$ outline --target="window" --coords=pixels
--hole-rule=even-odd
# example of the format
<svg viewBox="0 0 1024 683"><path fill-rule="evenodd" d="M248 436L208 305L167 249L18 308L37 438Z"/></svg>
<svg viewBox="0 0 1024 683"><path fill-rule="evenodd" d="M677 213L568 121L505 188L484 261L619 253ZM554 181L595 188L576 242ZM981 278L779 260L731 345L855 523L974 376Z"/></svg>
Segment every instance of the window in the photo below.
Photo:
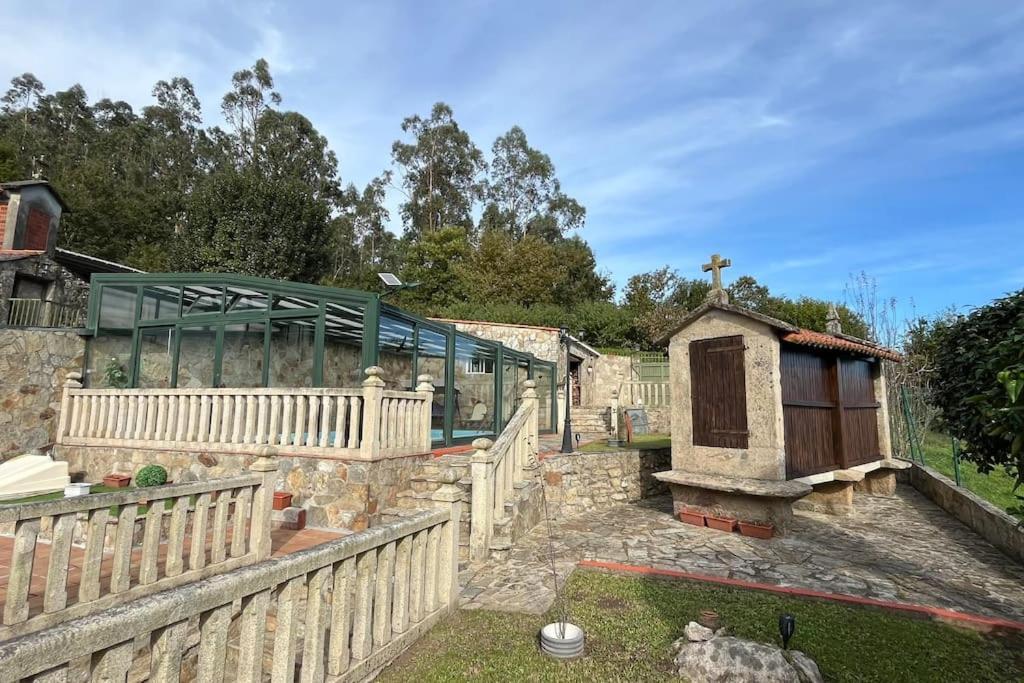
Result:
<svg viewBox="0 0 1024 683"><path fill-rule="evenodd" d="M465 374L494 374L494 362L493 358L487 358L474 357L465 359L464 370Z"/></svg>
<svg viewBox="0 0 1024 683"><path fill-rule="evenodd" d="M689 346L690 361L693 438L694 445L728 448L748 448L744 359L744 345L742 335L692 341Z"/></svg>

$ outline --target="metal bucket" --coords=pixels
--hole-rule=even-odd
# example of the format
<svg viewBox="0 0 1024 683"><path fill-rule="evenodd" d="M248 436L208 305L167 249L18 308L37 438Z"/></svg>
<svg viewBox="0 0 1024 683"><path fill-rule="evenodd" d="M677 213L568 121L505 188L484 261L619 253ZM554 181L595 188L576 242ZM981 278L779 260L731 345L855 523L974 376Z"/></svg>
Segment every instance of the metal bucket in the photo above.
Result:
<svg viewBox="0 0 1024 683"><path fill-rule="evenodd" d="M560 659L572 659L583 654L585 639L582 629L572 623L556 622L544 626L540 632L540 643L542 651L549 656Z"/></svg>

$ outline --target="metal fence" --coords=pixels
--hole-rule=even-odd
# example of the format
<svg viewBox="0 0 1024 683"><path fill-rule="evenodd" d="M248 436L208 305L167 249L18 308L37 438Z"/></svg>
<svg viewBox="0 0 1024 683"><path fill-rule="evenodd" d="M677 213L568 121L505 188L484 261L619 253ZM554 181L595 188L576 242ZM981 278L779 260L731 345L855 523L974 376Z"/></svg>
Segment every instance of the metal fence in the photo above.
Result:
<svg viewBox="0 0 1024 683"><path fill-rule="evenodd" d="M7 323L9 327L34 327L75 328L84 326L85 316L84 306L66 304L39 299L12 298L8 300L9 304Z"/></svg>

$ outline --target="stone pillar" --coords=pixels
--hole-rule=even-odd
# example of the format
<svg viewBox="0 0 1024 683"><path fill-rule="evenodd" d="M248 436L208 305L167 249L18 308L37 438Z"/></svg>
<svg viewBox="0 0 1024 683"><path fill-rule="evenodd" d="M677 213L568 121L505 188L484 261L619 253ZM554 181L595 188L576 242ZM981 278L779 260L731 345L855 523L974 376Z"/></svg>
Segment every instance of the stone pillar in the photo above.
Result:
<svg viewBox="0 0 1024 683"><path fill-rule="evenodd" d="M442 486L437 489L432 496L435 506L449 510L449 519L444 528L441 539L438 585L438 601L450 610L454 610L458 607L459 591L458 577L459 537L460 521L462 501L462 490L455 484L459 475L450 468L441 473Z"/></svg>
<svg viewBox="0 0 1024 683"><path fill-rule="evenodd" d="M493 500L494 480L493 461L488 451L494 443L489 439L477 438L472 444L475 450L470 460L472 482L471 503L470 560L481 560L487 557L493 530Z"/></svg>
<svg viewBox="0 0 1024 683"><path fill-rule="evenodd" d="M560 434L563 432L564 428L566 404L565 391L564 387L557 389L557 419L555 427L555 431Z"/></svg>
<svg viewBox="0 0 1024 683"><path fill-rule="evenodd" d="M620 445L621 442L619 432L619 412L620 408L619 401L619 389L613 389L611 393L610 418L611 429L612 437L610 445Z"/></svg>
<svg viewBox="0 0 1024 683"><path fill-rule="evenodd" d="M273 503L273 496L277 480L277 473L279 465L277 458L277 450L270 446L259 447L257 459L250 465L249 470L260 475L262 480L253 493L251 518L250 523L250 552L254 552L258 560L269 559L271 552L271 519Z"/></svg>
<svg viewBox="0 0 1024 683"><path fill-rule="evenodd" d="M56 443L62 443L63 437L67 435L68 427L70 423L70 414L72 402L69 391L71 389L78 389L82 388L81 377L81 373L75 372L69 372L66 377L63 387L61 398L60 412L57 431L55 438Z"/></svg>
<svg viewBox="0 0 1024 683"><path fill-rule="evenodd" d="M422 423L422 433L416 437L421 437L423 452L427 453L431 450L432 442L432 411L435 388L432 382L432 376L428 374L420 374L417 379L418 383L416 389L420 394L425 403L421 419Z"/></svg>
<svg viewBox="0 0 1024 683"><path fill-rule="evenodd" d="M526 380L523 385L524 389L521 399L524 405L530 406L532 412L528 424L528 438L530 443L530 447L535 455L539 450L539 405L538 396L536 390L536 382L533 380ZM527 456L526 461L531 460ZM515 477L519 477L518 472Z"/></svg>
<svg viewBox="0 0 1024 683"><path fill-rule="evenodd" d="M879 404L879 408L876 412L876 416L878 433L879 451L883 458L888 459L893 457L890 427L890 418L886 378L885 377L885 361L880 361L877 365L876 374L873 381L875 397Z"/></svg>
<svg viewBox="0 0 1024 683"><path fill-rule="evenodd" d="M383 394L385 383L382 378L383 369L377 366L371 366L364 371L367 376L362 385L363 390L362 438L360 449L362 459L369 460L376 460L379 456L381 446L380 442Z"/></svg>

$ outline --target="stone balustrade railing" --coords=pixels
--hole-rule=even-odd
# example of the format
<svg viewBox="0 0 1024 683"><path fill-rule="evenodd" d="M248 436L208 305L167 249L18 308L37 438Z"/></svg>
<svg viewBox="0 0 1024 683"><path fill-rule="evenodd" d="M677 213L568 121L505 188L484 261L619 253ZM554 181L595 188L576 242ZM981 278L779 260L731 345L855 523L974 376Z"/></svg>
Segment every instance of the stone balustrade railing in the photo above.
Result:
<svg viewBox="0 0 1024 683"><path fill-rule="evenodd" d="M369 460L429 452L431 443L430 419L434 388L429 375L420 376L416 391L386 391L380 367L370 367L361 388L241 388L81 389L80 376L73 372L65 382L56 442L65 445L90 445L249 453L263 446L274 446L281 454L299 454Z"/></svg>
<svg viewBox="0 0 1024 683"><path fill-rule="evenodd" d="M251 473L236 477L88 495L46 501L0 506L0 525L13 535L0 640L32 632L172 587L260 561L271 556L271 507L278 466L271 449L266 449L250 466ZM68 587L73 544L85 545L75 564L79 565L77 594L71 602ZM45 583L33 585L33 567L43 554L46 558ZM29 595L42 593L42 605L32 604ZM48 546L37 542L42 532L49 534ZM108 550L108 534L114 539Z"/></svg>
<svg viewBox="0 0 1024 683"><path fill-rule="evenodd" d="M647 381L631 380L621 382L618 389L618 400L622 406L662 407L670 405L671 401L670 383L666 381Z"/></svg>
<svg viewBox="0 0 1024 683"><path fill-rule="evenodd" d="M539 443L539 424L538 403L534 380L529 380L524 383L525 388L519 408L495 441L483 438L475 440L472 444L475 450L470 462L472 482L471 505L470 557L474 560L486 558L489 552L495 522L505 516L505 505L515 492L515 483L529 479L536 465L536 456Z"/></svg>
<svg viewBox="0 0 1024 683"><path fill-rule="evenodd" d="M365 680L397 656L444 615L458 606L457 561L460 497L457 487L448 484L433 494L441 509L422 511L383 526L133 601L127 605L63 624L32 635L0 643L0 680L71 680L69 673L84 673L86 679L125 681L130 669L153 681L177 681L184 666L200 681L261 681L266 674L273 681Z"/></svg>

